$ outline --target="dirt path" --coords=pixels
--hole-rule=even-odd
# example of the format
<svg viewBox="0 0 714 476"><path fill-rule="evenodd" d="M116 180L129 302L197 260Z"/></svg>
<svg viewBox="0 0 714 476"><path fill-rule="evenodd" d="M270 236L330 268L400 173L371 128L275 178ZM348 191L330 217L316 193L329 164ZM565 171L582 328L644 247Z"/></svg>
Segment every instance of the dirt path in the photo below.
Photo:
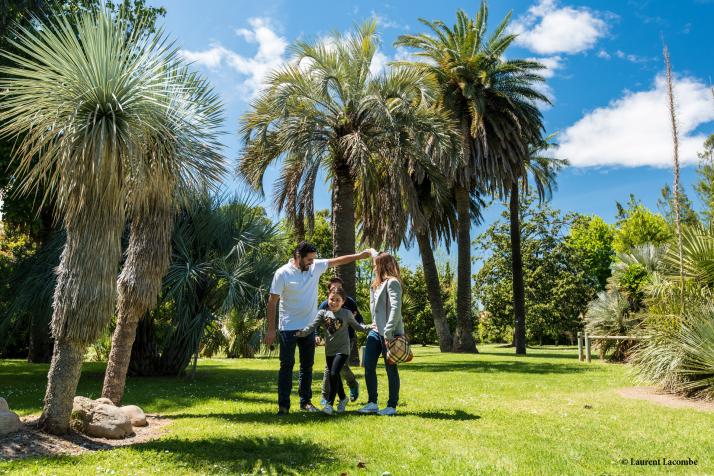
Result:
<svg viewBox="0 0 714 476"><path fill-rule="evenodd" d="M166 432L166 426L172 421L167 418L156 415L146 415L148 426L144 427L134 427L134 436L119 440L113 440L101 438L92 438L73 431L61 436L51 435L38 430L37 425L38 416L22 417L24 427L19 431L0 438L0 460L17 459L36 456L69 455L78 455L86 452L108 450L119 447L143 443L157 438Z"/></svg>
<svg viewBox="0 0 714 476"><path fill-rule="evenodd" d="M661 391L655 387L638 386L636 387L629 387L618 390L619 395L626 398L646 400L661 405L673 408L690 408L702 411L714 412L714 401L690 399Z"/></svg>

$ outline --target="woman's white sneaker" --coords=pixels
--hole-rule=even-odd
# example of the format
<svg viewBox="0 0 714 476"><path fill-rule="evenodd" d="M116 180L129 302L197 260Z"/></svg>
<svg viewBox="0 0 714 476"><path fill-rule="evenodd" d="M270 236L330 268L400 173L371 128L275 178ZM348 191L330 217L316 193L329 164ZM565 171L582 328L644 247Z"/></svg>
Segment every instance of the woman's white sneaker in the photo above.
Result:
<svg viewBox="0 0 714 476"><path fill-rule="evenodd" d="M332 406L333 405L327 404L322 408L322 412L328 415L332 415L334 411L334 410Z"/></svg>
<svg viewBox="0 0 714 476"><path fill-rule="evenodd" d="M391 416L396 414L397 413L396 408L390 407L385 407L385 408L379 411L378 414L382 416Z"/></svg>
<svg viewBox="0 0 714 476"><path fill-rule="evenodd" d="M371 402L366 405L357 411L360 413L365 414L376 414L379 410L378 405L375 403L371 403Z"/></svg>
<svg viewBox="0 0 714 476"><path fill-rule="evenodd" d="M336 410L338 414L339 413L343 413L344 412L349 401L349 398L346 397L346 398L340 400Z"/></svg>

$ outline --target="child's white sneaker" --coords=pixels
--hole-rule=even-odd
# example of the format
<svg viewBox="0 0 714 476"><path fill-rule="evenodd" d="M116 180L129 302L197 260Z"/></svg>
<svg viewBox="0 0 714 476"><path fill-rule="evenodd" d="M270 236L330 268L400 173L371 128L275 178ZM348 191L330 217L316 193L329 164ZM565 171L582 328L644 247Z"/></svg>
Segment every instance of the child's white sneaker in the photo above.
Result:
<svg viewBox="0 0 714 476"><path fill-rule="evenodd" d="M379 411L378 414L382 416L392 416L396 414L397 413L396 408L390 407L385 407L385 408Z"/></svg>
<svg viewBox="0 0 714 476"><path fill-rule="evenodd" d="M341 398L337 407L337 413L342 413L344 412L349 401L349 398L345 397L347 398L342 399Z"/></svg>
<svg viewBox="0 0 714 476"><path fill-rule="evenodd" d="M370 402L366 405L357 411L360 413L365 414L374 414L378 412L379 410L378 405L375 403Z"/></svg>
<svg viewBox="0 0 714 476"><path fill-rule="evenodd" d="M328 415L332 415L334 411L333 406L329 404L326 404L322 409L323 413L327 414Z"/></svg>

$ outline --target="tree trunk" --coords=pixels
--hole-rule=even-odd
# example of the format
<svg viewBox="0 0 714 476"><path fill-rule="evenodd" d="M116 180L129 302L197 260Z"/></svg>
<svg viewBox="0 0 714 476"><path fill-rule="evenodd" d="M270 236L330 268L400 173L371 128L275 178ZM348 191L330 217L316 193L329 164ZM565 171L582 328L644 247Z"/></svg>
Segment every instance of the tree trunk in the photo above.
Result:
<svg viewBox="0 0 714 476"><path fill-rule="evenodd" d="M131 353L139 320L156 304L160 292L163 277L169 265L171 248L171 234L173 226L173 212L170 206L162 202L160 198L152 201L152 205L146 214L142 214L133 220L125 264L117 281L118 296L117 309L117 323L112 339L112 343L101 397L109 398L116 405L120 405L123 397Z"/></svg>
<svg viewBox="0 0 714 476"><path fill-rule="evenodd" d="M348 164L342 159L336 159L333 182L332 224L333 240L333 255L337 257L355 253L355 217L354 194L354 181L351 175ZM344 282L343 287L347 295L354 297L356 292L356 265L354 262L337 268L337 274Z"/></svg>
<svg viewBox="0 0 714 476"><path fill-rule="evenodd" d="M437 335L439 339L439 344L441 352L449 352L452 350L453 340L445 315L441 292L441 285L431 245L428 238L425 233L421 232L416 234L418 244L422 260L428 296Z"/></svg>
<svg viewBox="0 0 714 476"><path fill-rule="evenodd" d="M458 186L456 190L456 197L458 236L457 234L458 248L457 291L457 326L455 331L453 352L474 353L478 352L472 335L473 327L471 295L472 297L471 282L471 251L470 228L471 224L470 209L470 199L468 189Z"/></svg>
<svg viewBox="0 0 714 476"><path fill-rule="evenodd" d="M526 355L526 329L525 322L526 316L524 290L523 269L521 247L520 218L519 189L519 180L515 180L511 186L510 201L510 233L512 257L512 276L513 297L515 320L514 337L516 354Z"/></svg>
<svg viewBox="0 0 714 476"><path fill-rule="evenodd" d="M63 338L56 341L51 365L48 374L48 383L44 403L44 409L39 421L40 428L52 434L63 434L68 431L74 396L79 381L83 359L87 345Z"/></svg>

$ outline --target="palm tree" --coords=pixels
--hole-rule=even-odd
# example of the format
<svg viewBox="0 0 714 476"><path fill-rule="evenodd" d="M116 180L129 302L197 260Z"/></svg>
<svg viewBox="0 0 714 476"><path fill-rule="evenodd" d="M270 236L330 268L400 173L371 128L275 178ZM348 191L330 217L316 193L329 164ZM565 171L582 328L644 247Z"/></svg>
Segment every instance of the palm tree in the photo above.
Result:
<svg viewBox="0 0 714 476"><path fill-rule="evenodd" d="M22 190L42 189L52 195L66 231L66 241L57 270L57 284L54 292L51 328L55 345L40 425L51 433L65 433L68 428L73 399L87 346L98 338L111 319L115 295L115 280L121 254L121 236L124 228L126 198L129 191L129 176L150 137L169 133L160 119L164 113L160 98L165 88L164 65L173 62L175 51L163 43L161 34L144 34L139 27L129 34L125 22L102 12L80 14L72 24L63 17L47 22L35 32L19 27L14 46L22 55L4 53L15 65L1 68L0 90L4 91L0 107L3 134L18 138L15 157L19 174L25 177Z"/></svg>
<svg viewBox="0 0 714 476"><path fill-rule="evenodd" d="M472 334L473 328L471 296L471 248L470 229L473 218L470 212L470 196L478 191L504 198L510 190L512 182L520 175L519 159L527 156L527 144L540 138L542 126L541 115L533 101L549 102L545 96L532 87L533 82L542 81L542 77L535 73L543 66L530 61L504 59L504 55L516 36L506 33L510 14L500 23L492 34L487 37L487 6L483 1L476 16L473 20L462 11L458 11L456 24L451 28L442 22L419 19L433 34L403 35L397 40L396 45L417 49L415 55L425 60L405 63L434 77L438 84L441 102L459 124L462 140L463 165L454 179L457 220L458 265L457 300L458 324L455 337L454 350L460 352L475 352L476 348Z"/></svg>
<svg viewBox="0 0 714 476"><path fill-rule="evenodd" d="M549 198L556 183L556 177L559 170L566 165L567 161L540 154L554 145L549 142L553 136L551 135L535 145L531 145L529 155L523 162L521 170L524 175L516 178L511 185L509 204L510 232L513 281L512 279L515 322L514 329L514 342L517 354L526 354L526 320L525 297L521 244L520 219L520 193L528 194L530 188L534 186L539 202Z"/></svg>
<svg viewBox="0 0 714 476"><path fill-rule="evenodd" d="M416 237L422 259L429 300L441 350L448 353L452 347L452 335L446 320L439 278L432 247L442 239L447 245L455 235L455 209L453 203L453 190L449 189L447 176L455 173L461 163L458 144L458 131L449 114L437 105L434 94L435 86L415 68L396 67L388 76L380 79L382 95L392 118L394 135L389 157L377 170L377 181L381 184L376 192L367 187L358 186L358 190L366 195L358 203L367 203L369 207L358 207L362 235L369 237L371 243L380 245L384 243L395 250L402 244L410 246Z"/></svg>
<svg viewBox="0 0 714 476"><path fill-rule="evenodd" d="M313 211L313 194L319 171L323 169L331 183L332 203L333 249L335 256L354 253L356 240L356 207L370 208L379 190L379 169L389 166L398 133L393 121L398 115L393 115L384 95L391 86L401 82L388 74L376 76L369 70L378 46L374 21L362 25L348 35L335 34L330 40L313 43L299 42L293 47L294 59L269 76L266 89L242 118L241 131L245 144L239 167L240 174L256 189L262 190L263 175L270 164L282 158L282 174L276 185L275 201L279 210L286 210L299 233L303 217L307 218L309 227ZM345 284L345 291L352 296L355 291L355 264L350 264L337 269ZM364 238L380 235L379 223L363 222Z"/></svg>
<svg viewBox="0 0 714 476"><path fill-rule="evenodd" d="M132 351L132 368L142 374L181 375L198 353L205 329L216 321L230 319L233 313L253 315L266 307L265 296L279 255L271 244L278 239L277 227L266 217L262 209L254 206L245 198L235 197L225 200L215 194L199 193L189 197L181 207L172 236L172 257L168 272L163 280L161 307L168 315L167 337L159 351L159 343L140 342ZM151 329L154 322L150 319L143 325Z"/></svg>
<svg viewBox="0 0 714 476"><path fill-rule="evenodd" d="M165 129L172 133L154 137L145 157L142 172L134 174L129 205L131 220L130 237L124 265L117 281L118 296L117 307L117 320L103 386L102 395L118 405L122 401L132 347L140 318L156 304L161 288L162 279L169 266L171 250L171 238L177 202L185 192L213 186L225 172L224 159L214 151L220 146L216 140L216 129L222 122L220 101L205 81L196 75L189 73L179 64L175 64L167 72L167 93L164 97Z"/></svg>

